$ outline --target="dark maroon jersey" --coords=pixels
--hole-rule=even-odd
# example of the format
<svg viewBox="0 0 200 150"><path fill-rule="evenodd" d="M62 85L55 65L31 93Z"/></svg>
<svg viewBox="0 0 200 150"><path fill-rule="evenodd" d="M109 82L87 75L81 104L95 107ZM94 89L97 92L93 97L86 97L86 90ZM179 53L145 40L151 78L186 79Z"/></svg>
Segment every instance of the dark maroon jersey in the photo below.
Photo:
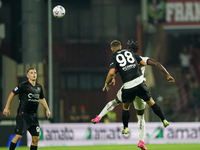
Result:
<svg viewBox="0 0 200 150"><path fill-rule="evenodd" d="M44 95L42 87L40 84L36 83L36 84L34 87L29 81L25 81L17 86L13 91L13 92L15 95L19 94L19 99L20 103L18 108L18 112L24 112L22 113L32 114L37 112L38 107L40 100L38 99L43 99L44 97Z"/></svg>

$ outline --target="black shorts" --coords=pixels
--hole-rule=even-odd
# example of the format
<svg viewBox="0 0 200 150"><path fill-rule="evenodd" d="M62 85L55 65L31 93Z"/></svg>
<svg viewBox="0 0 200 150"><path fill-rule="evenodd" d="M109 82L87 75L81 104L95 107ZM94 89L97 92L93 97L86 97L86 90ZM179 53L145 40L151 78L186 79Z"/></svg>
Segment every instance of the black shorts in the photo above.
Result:
<svg viewBox="0 0 200 150"><path fill-rule="evenodd" d="M134 87L130 89L122 89L122 102L124 103L133 102L133 101L135 98L137 96L144 100L145 101L146 101L150 100L151 96L150 92L148 88L144 82L140 84L135 87Z"/></svg>
<svg viewBox="0 0 200 150"><path fill-rule="evenodd" d="M16 134L22 135L28 130L32 136L39 136L40 130L39 124L36 114L32 115L25 114L19 113L16 118L16 127L14 133L15 131L15 135Z"/></svg>

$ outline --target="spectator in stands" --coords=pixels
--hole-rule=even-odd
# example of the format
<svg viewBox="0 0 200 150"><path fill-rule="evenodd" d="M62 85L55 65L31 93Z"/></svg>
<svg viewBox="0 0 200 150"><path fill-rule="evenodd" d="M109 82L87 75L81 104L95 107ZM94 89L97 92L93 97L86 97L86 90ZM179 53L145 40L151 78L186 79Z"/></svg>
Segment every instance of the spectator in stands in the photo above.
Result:
<svg viewBox="0 0 200 150"><path fill-rule="evenodd" d="M70 117L70 122L75 123L75 122L79 122L80 121L80 117L76 109L76 106L74 105L71 106Z"/></svg>
<svg viewBox="0 0 200 150"><path fill-rule="evenodd" d="M200 109L200 84L199 84L197 79L195 78L194 78L191 83L190 86L192 93L192 95L194 103L193 105L194 107L195 121L199 121L199 117L198 116Z"/></svg>
<svg viewBox="0 0 200 150"><path fill-rule="evenodd" d="M192 58L190 53L189 53L187 48L185 45L179 55L180 62L182 69L182 73L187 80L190 80L190 68L191 62L190 64L191 58Z"/></svg>
<svg viewBox="0 0 200 150"><path fill-rule="evenodd" d="M81 105L80 108L80 116L79 114L80 118L80 122L90 122L90 115L86 112L86 108L85 105Z"/></svg>

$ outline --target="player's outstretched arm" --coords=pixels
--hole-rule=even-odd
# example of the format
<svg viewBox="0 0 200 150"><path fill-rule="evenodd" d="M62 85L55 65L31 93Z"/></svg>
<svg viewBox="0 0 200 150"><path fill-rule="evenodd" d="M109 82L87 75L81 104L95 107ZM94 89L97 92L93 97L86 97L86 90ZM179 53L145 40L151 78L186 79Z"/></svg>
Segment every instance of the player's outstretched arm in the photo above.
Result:
<svg viewBox="0 0 200 150"><path fill-rule="evenodd" d="M46 110L46 116L49 120L49 118L51 114L51 113L48 106L45 98L41 99L40 98L40 103L43 105Z"/></svg>
<svg viewBox="0 0 200 150"><path fill-rule="evenodd" d="M6 105L3 111L3 116L4 114L7 118L8 115L10 115L10 111L9 108L14 96L14 94L12 91L9 95Z"/></svg>
<svg viewBox="0 0 200 150"><path fill-rule="evenodd" d="M147 61L148 65L154 66L158 68L160 70L167 76L167 80L170 82L175 82L175 80L169 73L163 65L159 62L153 59L148 59L148 63Z"/></svg>

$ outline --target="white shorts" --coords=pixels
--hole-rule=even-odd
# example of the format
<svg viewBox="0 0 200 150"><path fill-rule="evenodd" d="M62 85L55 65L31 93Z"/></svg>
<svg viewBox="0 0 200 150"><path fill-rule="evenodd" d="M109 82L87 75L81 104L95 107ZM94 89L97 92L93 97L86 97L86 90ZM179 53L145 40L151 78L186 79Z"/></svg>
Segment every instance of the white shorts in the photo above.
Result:
<svg viewBox="0 0 200 150"><path fill-rule="evenodd" d="M144 110L146 105L146 102L137 96L136 97L133 101L134 107L136 110ZM119 88L121 89L116 93L118 94L116 95L119 101L122 102L122 91L120 90L123 88Z"/></svg>

